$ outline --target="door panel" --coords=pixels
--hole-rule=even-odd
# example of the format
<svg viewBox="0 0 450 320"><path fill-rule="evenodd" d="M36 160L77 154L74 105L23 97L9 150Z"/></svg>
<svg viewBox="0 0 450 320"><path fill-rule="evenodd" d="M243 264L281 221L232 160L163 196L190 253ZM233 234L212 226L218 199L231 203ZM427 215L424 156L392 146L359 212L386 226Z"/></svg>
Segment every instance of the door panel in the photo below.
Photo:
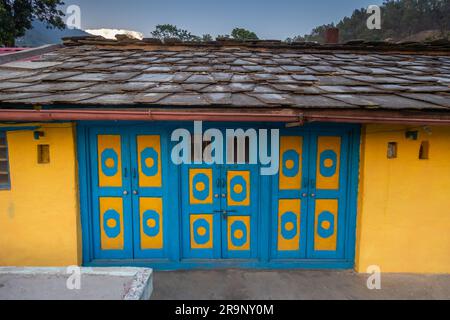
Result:
<svg viewBox="0 0 450 320"><path fill-rule="evenodd" d="M162 188L161 151L161 139L159 135L139 135L136 137L137 143L137 154L138 158L137 161L139 177L138 178L138 183L140 188Z"/></svg>
<svg viewBox="0 0 450 320"><path fill-rule="evenodd" d="M129 191L130 187L129 174L129 163L124 151L128 149L128 143L122 132L106 128L93 131L90 136L91 144L91 152L92 158L94 164L91 169L93 205L93 221L92 228L93 235L94 257L97 259L123 259L132 258L132 232L131 201Z"/></svg>
<svg viewBox="0 0 450 320"><path fill-rule="evenodd" d="M166 159L166 144L160 135L152 134L144 129L138 129L130 132L130 136L131 144L130 153L132 165L132 187L134 234L134 257L138 259L164 258L166 255L166 218L164 198L165 190L166 186L163 185L163 181Z"/></svg>
<svg viewBox="0 0 450 320"><path fill-rule="evenodd" d="M222 180L226 182L224 190L226 196L222 198L222 231L223 251L222 255L224 259L235 258L253 258L257 256L257 242L258 198L259 186L257 166L253 165L233 165L222 167Z"/></svg>
<svg viewBox="0 0 450 320"><path fill-rule="evenodd" d="M278 220L278 232L277 251L282 252L295 252L300 250L300 242L301 216L302 216L300 211L301 205L301 200L297 199L279 199Z"/></svg>
<svg viewBox="0 0 450 320"><path fill-rule="evenodd" d="M319 133L312 136L313 146L311 152L311 184L309 201L310 205L308 229L308 257L313 258L336 259L344 257L345 226L346 188L347 167L341 164L347 163L348 136L344 134L321 134Z"/></svg>
<svg viewBox="0 0 450 320"><path fill-rule="evenodd" d="M182 209L182 238L183 258L217 259L220 258L220 249L221 245L220 232L220 169L216 166L200 165L186 166L182 168L182 194L183 200Z"/></svg>
<svg viewBox="0 0 450 320"><path fill-rule="evenodd" d="M275 202L274 209L272 213L272 224L271 233L272 245L271 256L276 259L298 259L306 257L307 221L307 199L304 199L308 192L308 183L309 160L308 156L309 144L308 134L292 135L286 133L280 137L280 168L278 178L273 186L273 193L275 196Z"/></svg>

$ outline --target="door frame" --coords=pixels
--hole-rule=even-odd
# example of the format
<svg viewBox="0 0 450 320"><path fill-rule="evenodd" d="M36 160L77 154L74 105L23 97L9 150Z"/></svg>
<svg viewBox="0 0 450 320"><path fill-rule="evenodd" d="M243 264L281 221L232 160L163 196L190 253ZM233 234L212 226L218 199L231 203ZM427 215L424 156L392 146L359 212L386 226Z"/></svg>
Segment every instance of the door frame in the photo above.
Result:
<svg viewBox="0 0 450 320"><path fill-rule="evenodd" d="M259 239L257 249L259 260L208 260L204 261L194 260L182 261L181 256L181 182L181 166L174 165L170 160L166 167L171 172L166 183L171 186L176 186L178 196L171 196L171 201L167 201L166 214L170 219L171 227L167 229L167 237L172 240L167 243L167 257L163 259L145 260L94 260L92 240L93 230L90 222L92 218L91 205L92 200L90 172L91 160L89 149L89 128L103 126L119 126L124 127L135 126L150 126L161 135L170 135L171 130L181 127L190 129L194 122L165 122L105 121L77 121L76 128L80 210L82 254L82 265L96 267L103 266L127 266L150 267L159 270L166 270L226 268L285 269L354 269L355 253L360 154L361 132L361 126L357 124L311 123L290 130L309 130L323 132L341 130L346 131L349 136L347 197L347 216L345 238L345 259L312 259L298 260L286 259L270 260L271 250L270 226L273 209L271 202L273 181L277 176L261 176L258 188L259 194L259 215L260 219L258 226ZM234 122L222 123L207 123L218 127L235 128L280 129L280 136L284 131L285 124L261 124L257 123L253 124ZM173 145L168 136L169 146Z"/></svg>

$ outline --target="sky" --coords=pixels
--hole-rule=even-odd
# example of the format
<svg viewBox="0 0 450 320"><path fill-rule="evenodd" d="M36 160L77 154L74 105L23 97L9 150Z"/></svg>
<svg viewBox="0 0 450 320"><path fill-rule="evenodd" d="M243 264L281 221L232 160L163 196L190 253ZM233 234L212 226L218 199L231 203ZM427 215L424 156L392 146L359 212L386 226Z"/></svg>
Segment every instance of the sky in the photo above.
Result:
<svg viewBox="0 0 450 320"><path fill-rule="evenodd" d="M196 35L200 35L208 33L214 36L228 34L236 27L242 27L253 31L262 39L283 39L308 33L315 27L326 23L337 22L345 16L350 16L354 9L382 4L383 0L244 0L103 0L65 0L65 7L72 4L78 5L81 10L81 29L89 29L110 28L131 30L143 33L146 37L150 37L150 32L159 24L173 24Z"/></svg>

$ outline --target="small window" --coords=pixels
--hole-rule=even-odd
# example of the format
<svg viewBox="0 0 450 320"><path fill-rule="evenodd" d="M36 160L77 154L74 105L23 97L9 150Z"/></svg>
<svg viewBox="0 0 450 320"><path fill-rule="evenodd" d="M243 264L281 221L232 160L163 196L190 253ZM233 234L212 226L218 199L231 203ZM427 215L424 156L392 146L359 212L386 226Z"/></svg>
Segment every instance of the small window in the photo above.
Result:
<svg viewBox="0 0 450 320"><path fill-rule="evenodd" d="M205 149L213 142L207 141L202 141L202 147L201 154L198 154L196 158L195 151L195 139L192 139L191 144L191 162L193 165L196 161L196 159L198 159L202 158L203 160L203 162L209 162L212 160L210 159L205 159L204 157L205 153Z"/></svg>
<svg viewBox="0 0 450 320"><path fill-rule="evenodd" d="M9 170L8 153L7 144L6 133L4 132L0 132L0 190L3 189L9 189L10 187L10 175Z"/></svg>
<svg viewBox="0 0 450 320"><path fill-rule="evenodd" d="M430 145L428 141L422 141L419 152L419 159L422 160L428 160L429 158L429 153Z"/></svg>
<svg viewBox="0 0 450 320"><path fill-rule="evenodd" d="M241 155L242 159L239 159L240 153L239 155L239 140L236 136L235 138L234 145L234 163L236 164L240 162L240 160L244 162L244 164L249 164L250 162L250 138L246 136L244 141L244 145L243 150L240 150L242 152L244 152L244 155Z"/></svg>
<svg viewBox="0 0 450 320"><path fill-rule="evenodd" d="M395 159L397 158L398 146L397 142L389 142L388 145L387 154L387 158L390 159Z"/></svg>
<svg viewBox="0 0 450 320"><path fill-rule="evenodd" d="M38 164L46 164L50 163L50 149L49 145L38 145Z"/></svg>

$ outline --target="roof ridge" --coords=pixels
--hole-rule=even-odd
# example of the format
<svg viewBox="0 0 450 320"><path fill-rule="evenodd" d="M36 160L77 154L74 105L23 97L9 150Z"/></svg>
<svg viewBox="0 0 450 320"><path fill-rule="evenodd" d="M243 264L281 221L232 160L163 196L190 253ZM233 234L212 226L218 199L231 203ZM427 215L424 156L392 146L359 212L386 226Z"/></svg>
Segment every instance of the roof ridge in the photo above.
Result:
<svg viewBox="0 0 450 320"><path fill-rule="evenodd" d="M202 42L192 41L184 42L178 39L167 39L163 41L156 38L133 39L125 36L119 36L116 40L104 38L100 36L88 36L66 37L62 39L65 46L74 46L89 45L122 47L131 46L146 47L153 46L166 47L207 48L242 47L253 49L290 49L299 50L310 49L324 51L336 51L340 50L351 51L405 51L409 52L413 51L432 52L450 52L450 41L444 38L431 41L418 42L410 41L395 42L383 41L367 41L358 39L336 44L320 44L316 42L284 42L280 40L240 40L224 38L220 38L214 41Z"/></svg>

